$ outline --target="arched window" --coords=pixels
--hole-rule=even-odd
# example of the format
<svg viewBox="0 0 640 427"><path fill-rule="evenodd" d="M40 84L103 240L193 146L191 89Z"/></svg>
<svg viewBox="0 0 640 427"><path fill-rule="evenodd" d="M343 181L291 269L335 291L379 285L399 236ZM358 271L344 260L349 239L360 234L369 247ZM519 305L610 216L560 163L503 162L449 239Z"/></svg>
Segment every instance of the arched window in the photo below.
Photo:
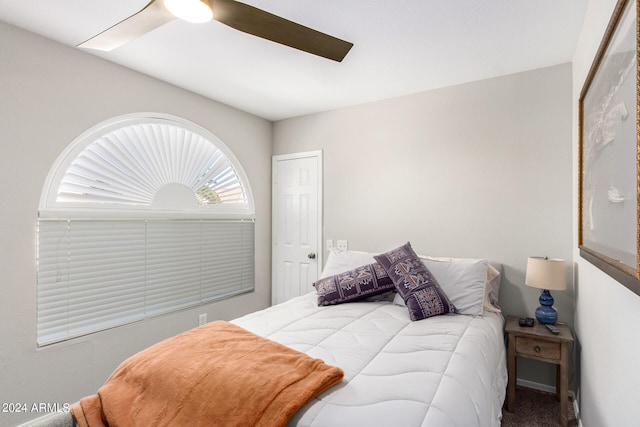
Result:
<svg viewBox="0 0 640 427"><path fill-rule="evenodd" d="M38 221L38 344L44 345L253 290L254 286L254 205L249 183L241 166L231 151L215 135L192 123L172 116L155 114L139 114L119 117L98 125L77 137L60 156L50 171L42 193Z"/></svg>

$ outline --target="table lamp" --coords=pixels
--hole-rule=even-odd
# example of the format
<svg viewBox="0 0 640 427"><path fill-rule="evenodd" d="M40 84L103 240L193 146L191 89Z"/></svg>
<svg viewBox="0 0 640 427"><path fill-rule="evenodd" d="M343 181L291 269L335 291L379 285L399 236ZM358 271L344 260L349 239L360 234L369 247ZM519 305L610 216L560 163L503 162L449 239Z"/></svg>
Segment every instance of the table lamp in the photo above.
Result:
<svg viewBox="0 0 640 427"><path fill-rule="evenodd" d="M542 324L554 324L557 320L557 313L553 306L554 300L549 291L552 290L566 290L565 267L565 260L559 259L549 259L546 257L529 257L527 265L525 284L531 287L543 289L539 299L541 305L536 310L536 319Z"/></svg>

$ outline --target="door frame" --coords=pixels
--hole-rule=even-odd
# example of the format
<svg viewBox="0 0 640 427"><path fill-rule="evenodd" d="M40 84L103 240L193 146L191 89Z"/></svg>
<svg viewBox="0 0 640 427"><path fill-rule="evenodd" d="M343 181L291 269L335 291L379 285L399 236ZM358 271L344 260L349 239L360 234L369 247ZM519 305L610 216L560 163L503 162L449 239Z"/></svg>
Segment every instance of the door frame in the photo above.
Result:
<svg viewBox="0 0 640 427"><path fill-rule="evenodd" d="M317 236L318 247L316 251L317 267L317 276L319 279L323 268L323 255L324 249L323 240L323 168L324 162L322 149L303 152L275 155L272 156L272 195L271 199L272 205L272 216L271 220L272 224L271 264L272 273L271 276L271 300L273 305L273 288L276 278L276 269L274 265L275 259L276 243L277 231L276 220L278 213L277 208L278 204L274 202L276 195L276 181L277 163L280 161L292 160L313 157L317 158L318 163L317 174L317 204L318 209Z"/></svg>

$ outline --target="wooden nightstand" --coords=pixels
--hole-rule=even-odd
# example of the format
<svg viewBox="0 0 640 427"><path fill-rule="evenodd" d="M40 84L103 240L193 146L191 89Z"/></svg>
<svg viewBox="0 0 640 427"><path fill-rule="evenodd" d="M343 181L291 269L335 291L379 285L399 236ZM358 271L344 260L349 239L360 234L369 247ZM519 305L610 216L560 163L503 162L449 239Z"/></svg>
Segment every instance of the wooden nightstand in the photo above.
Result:
<svg viewBox="0 0 640 427"><path fill-rule="evenodd" d="M554 324L561 332L557 335L552 334L545 326L536 321L533 327L520 326L518 316L507 316L505 330L508 335L508 382L506 411L513 412L515 402L516 376L516 360L517 356L556 364L556 390L560 403L560 420L563 427L568 425L568 387L569 365L569 347L573 341L572 333L566 324Z"/></svg>

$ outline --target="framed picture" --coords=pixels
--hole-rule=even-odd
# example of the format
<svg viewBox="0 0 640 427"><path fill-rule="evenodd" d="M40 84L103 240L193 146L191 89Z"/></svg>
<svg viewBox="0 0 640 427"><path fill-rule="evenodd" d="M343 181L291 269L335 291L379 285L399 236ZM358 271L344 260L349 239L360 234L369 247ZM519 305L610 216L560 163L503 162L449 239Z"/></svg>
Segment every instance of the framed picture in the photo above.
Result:
<svg viewBox="0 0 640 427"><path fill-rule="evenodd" d="M638 111L638 0L619 0L585 82L579 101L579 241L580 255L635 292L640 295L639 239L640 235L638 201L640 193Z"/></svg>

